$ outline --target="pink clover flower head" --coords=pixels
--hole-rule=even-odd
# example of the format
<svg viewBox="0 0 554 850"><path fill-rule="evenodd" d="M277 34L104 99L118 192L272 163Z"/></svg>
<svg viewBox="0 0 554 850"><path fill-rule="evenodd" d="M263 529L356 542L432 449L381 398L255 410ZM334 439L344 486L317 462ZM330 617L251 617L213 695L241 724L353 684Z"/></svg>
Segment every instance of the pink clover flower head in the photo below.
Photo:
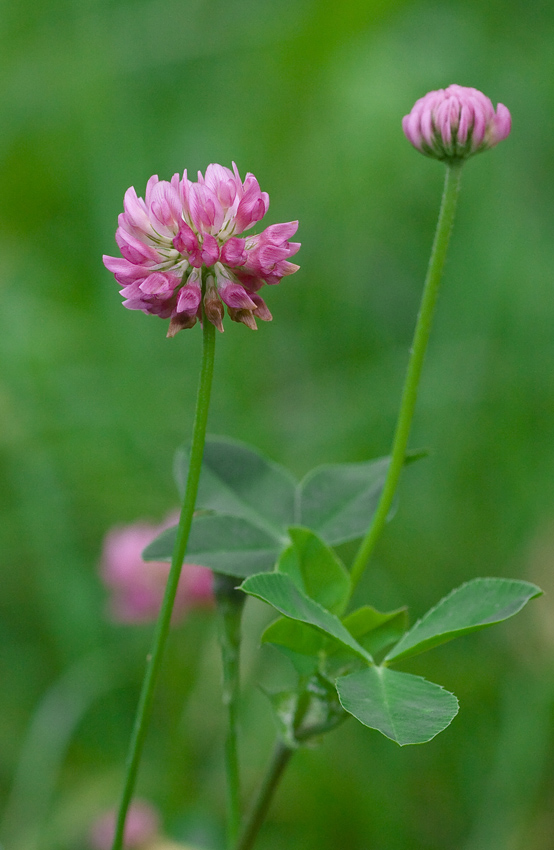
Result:
<svg viewBox="0 0 554 850"><path fill-rule="evenodd" d="M131 525L112 529L105 538L101 562L101 578L110 592L108 607L109 615L113 621L126 624L152 622L158 616L169 571L169 564L161 562L146 562L142 560L142 553L145 547L166 528L176 521L173 515L167 522L157 526L142 521ZM181 620L191 608L211 607L213 603L213 575L211 570L203 566L185 563L180 576L173 612L173 622Z"/></svg>
<svg viewBox="0 0 554 850"><path fill-rule="evenodd" d="M124 212L119 216L116 238L122 257L103 256L103 262L119 283L126 308L171 319L167 336L172 337L180 330L191 327L202 317L202 289L204 284L204 305L207 318L222 332L225 306L231 319L256 329L256 319L271 321L271 313L260 296L252 297L265 283L273 284L298 270L298 266L288 260L300 249L300 243L290 242L298 227L298 221L268 227L258 236L244 237L240 235L251 228L266 215L269 205L269 195L261 190L255 176L249 173L242 182L235 163L232 170L217 164L209 164L204 176L199 171L197 181L190 181L185 170L182 180L176 173L168 183L153 175L148 182L144 199L137 196L134 188L127 189L124 200Z"/></svg>
<svg viewBox="0 0 554 850"><path fill-rule="evenodd" d="M509 135L511 128L511 116L507 107L499 103L495 112L492 102L481 92L474 88L455 85L430 92L416 102L410 113L403 118L402 123L404 133L412 145L425 155L441 160L453 161L466 159L474 154L493 147Z"/></svg>
<svg viewBox="0 0 554 850"><path fill-rule="evenodd" d="M124 834L124 850L133 850L144 847L156 837L159 831L159 813L149 802L137 800L130 806L127 817ZM116 819L116 811L114 810L106 813L97 819L90 830L90 845L93 850L111 850L115 833Z"/></svg>

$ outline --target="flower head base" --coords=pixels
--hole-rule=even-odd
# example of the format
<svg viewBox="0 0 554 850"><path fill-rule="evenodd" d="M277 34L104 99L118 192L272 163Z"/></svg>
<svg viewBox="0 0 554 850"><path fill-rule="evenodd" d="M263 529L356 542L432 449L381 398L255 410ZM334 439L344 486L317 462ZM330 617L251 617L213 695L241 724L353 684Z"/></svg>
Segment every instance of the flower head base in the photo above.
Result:
<svg viewBox="0 0 554 850"><path fill-rule="evenodd" d="M102 553L101 574L104 583L110 591L109 612L111 619L120 623L142 623L154 621L158 615L164 593L169 571L169 564L160 562L146 562L142 560L142 552L153 539L166 528L175 523L176 517L172 515L166 522L159 526L139 521L131 525L112 529L106 537ZM213 606L213 575L210 569L194 564L184 563L180 577L173 612L174 621L182 619L190 609Z"/></svg>
<svg viewBox="0 0 554 850"><path fill-rule="evenodd" d="M430 92L416 102L410 113L403 118L402 123L404 133L413 146L425 155L441 160L453 161L466 159L474 154L493 147L509 135L511 127L511 118L509 110L502 104L498 104L496 113L490 99L476 89L451 84L448 88Z"/></svg>
<svg viewBox="0 0 554 850"><path fill-rule="evenodd" d="M121 286L125 307L171 319L167 336L174 336L179 330L191 327L202 317L202 292L204 284L204 306L207 318L221 331L225 305L232 320L256 329L256 318L267 321L272 319L264 300L256 293L265 284L276 284L284 276L294 273L299 267L288 260L300 249L300 244L288 241L297 230L298 221L269 227L256 237L240 238L240 234L252 227L265 216L269 206L269 196L261 191L256 179L250 172L242 182L234 162L232 171L218 164L209 165L204 176L199 172L197 182L190 181L185 170L182 180L176 173L169 183L153 175L148 182L144 199L138 197L133 187L126 191L124 202L124 211L119 217L116 238L122 257L103 256L103 261Z"/></svg>

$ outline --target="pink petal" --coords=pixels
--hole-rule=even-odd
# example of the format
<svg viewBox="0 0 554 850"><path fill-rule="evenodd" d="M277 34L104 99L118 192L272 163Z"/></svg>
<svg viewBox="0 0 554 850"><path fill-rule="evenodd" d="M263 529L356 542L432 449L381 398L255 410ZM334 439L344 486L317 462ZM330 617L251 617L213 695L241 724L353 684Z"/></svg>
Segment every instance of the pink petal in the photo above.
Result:
<svg viewBox="0 0 554 850"><path fill-rule="evenodd" d="M201 290L199 284L189 283L183 287L179 292L176 308L176 313L181 313L196 314L201 300Z"/></svg>
<svg viewBox="0 0 554 850"><path fill-rule="evenodd" d="M221 261L226 265L232 267L240 266L246 261L247 255L244 240L236 237L233 237L224 244L221 250Z"/></svg>
<svg viewBox="0 0 554 850"><path fill-rule="evenodd" d="M148 276L140 285L140 289L144 294L155 295L172 294L175 287L179 283L179 279L171 275L155 272Z"/></svg>
<svg viewBox="0 0 554 850"><path fill-rule="evenodd" d="M255 308L256 304L249 296L245 290L239 283L227 282L218 282L218 291L221 298L227 306L236 309L246 309L251 310Z"/></svg>
<svg viewBox="0 0 554 850"><path fill-rule="evenodd" d="M209 234L204 234L201 251L201 255L203 264L209 267L219 260L219 245L215 237Z"/></svg>

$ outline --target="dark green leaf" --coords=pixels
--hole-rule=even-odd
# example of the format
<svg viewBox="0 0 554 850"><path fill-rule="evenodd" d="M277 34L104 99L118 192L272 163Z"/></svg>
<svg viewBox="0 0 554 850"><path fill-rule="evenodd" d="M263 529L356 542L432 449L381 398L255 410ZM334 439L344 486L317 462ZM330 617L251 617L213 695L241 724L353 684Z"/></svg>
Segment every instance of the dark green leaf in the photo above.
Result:
<svg viewBox="0 0 554 850"><path fill-rule="evenodd" d="M244 577L267 570L273 569L281 548L280 541L255 525L238 517L222 515L197 516L193 522L186 554L186 561L209 567L215 571L235 576ZM176 526L166 530L143 551L143 558L148 561L171 561L176 535Z"/></svg>
<svg viewBox="0 0 554 850"><path fill-rule="evenodd" d="M384 483L389 462L388 457L360 463L328 465L318 467L307 475L300 484L300 511L299 524L310 528L328 543L334 545L361 537L366 532L377 505Z"/></svg>
<svg viewBox="0 0 554 850"><path fill-rule="evenodd" d="M396 661L423 652L457 637L473 632L500 622L514 615L532 598L541 595L542 591L536 585L523 581L494 578L477 578L456 589L444 598L410 629L393 649L387 654L386 661Z"/></svg>
<svg viewBox="0 0 554 850"><path fill-rule="evenodd" d="M243 518L274 534L286 539L286 528L295 522L294 506L297 483L291 474L283 467L273 462L252 447L241 442L221 437L208 437L205 447L196 507ZM180 449L175 460L175 476L182 491L188 472L188 452Z"/></svg>
<svg viewBox="0 0 554 850"><path fill-rule="evenodd" d="M458 711L458 703L456 697L441 687L418 676L391 670L385 667L371 667L337 679L336 685L342 707L363 724L380 732L400 745L423 743L429 741L450 724Z"/></svg>

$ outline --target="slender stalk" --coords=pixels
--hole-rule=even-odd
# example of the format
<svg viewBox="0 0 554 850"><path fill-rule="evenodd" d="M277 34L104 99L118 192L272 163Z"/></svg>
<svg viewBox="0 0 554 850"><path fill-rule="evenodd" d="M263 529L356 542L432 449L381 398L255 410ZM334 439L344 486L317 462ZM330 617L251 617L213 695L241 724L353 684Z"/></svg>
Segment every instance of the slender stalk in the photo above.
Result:
<svg viewBox="0 0 554 850"><path fill-rule="evenodd" d="M294 751L281 742L277 742L271 762L251 811L245 828L239 840L235 846L234 850L251 850L260 829L264 822L275 791L282 775Z"/></svg>
<svg viewBox="0 0 554 850"><path fill-rule="evenodd" d="M236 588L241 580L231 576L215 574L214 590L218 612L218 629L222 660L223 684L223 702L227 709L227 732L225 746L225 763L227 786L227 840L229 849L235 846L239 833L241 813L240 804L240 784L237 742L237 717L240 682L239 674L241 630L241 621L246 595Z"/></svg>
<svg viewBox="0 0 554 850"><path fill-rule="evenodd" d="M202 461L212 383L215 346L215 327L203 316L203 351L192 437L189 471L172 559L163 601L155 629L150 653L147 657L147 664L132 734L126 766L126 776L118 813L118 817L112 850L122 850L126 817L132 796L151 712L154 693L161 665L163 652L169 630L173 606L188 541L197 494Z"/></svg>
<svg viewBox="0 0 554 850"><path fill-rule="evenodd" d="M231 850L250 850L264 822L274 795L282 775L289 762L294 750L279 739L275 746L273 756L248 816L240 838ZM294 717L294 736L299 740L306 741L314 734L318 734L317 730L309 729L299 732L310 705L310 694L306 691L302 691L299 695Z"/></svg>
<svg viewBox="0 0 554 850"><path fill-rule="evenodd" d="M351 569L352 589L357 585L386 522L405 461L406 451L417 395L419 383L448 246L454 218L462 168L462 161L447 164L446 174L441 206L414 336L391 453L390 462L385 483L378 506L366 535L361 543Z"/></svg>

